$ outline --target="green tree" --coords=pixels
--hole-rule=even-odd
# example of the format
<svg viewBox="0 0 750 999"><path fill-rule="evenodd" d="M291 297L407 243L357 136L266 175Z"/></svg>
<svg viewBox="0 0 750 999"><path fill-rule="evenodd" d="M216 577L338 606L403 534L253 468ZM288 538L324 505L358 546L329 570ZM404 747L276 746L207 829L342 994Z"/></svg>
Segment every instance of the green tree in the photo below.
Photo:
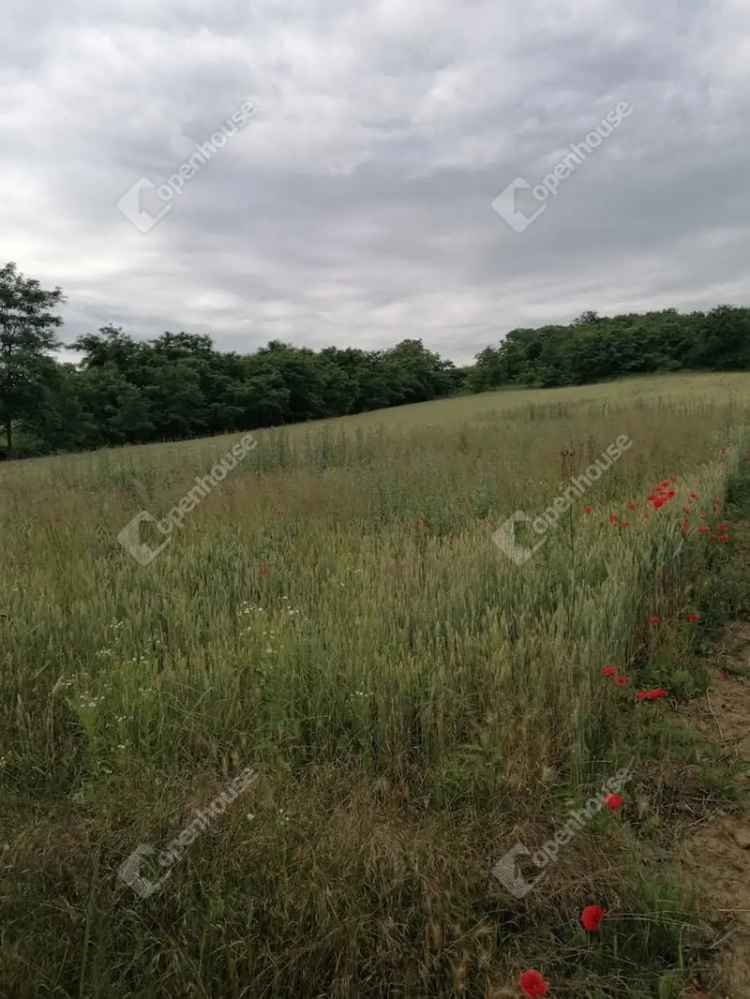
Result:
<svg viewBox="0 0 750 999"><path fill-rule="evenodd" d="M452 362L443 359L437 354L426 349L420 339L406 339L384 353L384 360L389 378L403 403L426 401L448 393L452 387Z"/></svg>
<svg viewBox="0 0 750 999"><path fill-rule="evenodd" d="M64 301L61 289L44 290L36 279L27 279L19 273L15 264L11 262L0 269L0 423L4 429L8 451L13 449L13 423L29 415L50 371L46 353L60 346L53 331L63 323L53 310Z"/></svg>
<svg viewBox="0 0 750 999"><path fill-rule="evenodd" d="M86 407L82 392L81 376L73 364L59 364L51 358L47 358L49 373L31 411L19 421L19 429L32 452L40 454L81 450L91 446L97 442L97 427L92 415Z"/></svg>
<svg viewBox="0 0 750 999"><path fill-rule="evenodd" d="M80 363L82 368L91 370L109 365L114 366L121 374L130 375L135 373L136 368L143 357L145 345L134 340L119 327L107 326L100 328L99 333L82 335L67 348L85 354Z"/></svg>

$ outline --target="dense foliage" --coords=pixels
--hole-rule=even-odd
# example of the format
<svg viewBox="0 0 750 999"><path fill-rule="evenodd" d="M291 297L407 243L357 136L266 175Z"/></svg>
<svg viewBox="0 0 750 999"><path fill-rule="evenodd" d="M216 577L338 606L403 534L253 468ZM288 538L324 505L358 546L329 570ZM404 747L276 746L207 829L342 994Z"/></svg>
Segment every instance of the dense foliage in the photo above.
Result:
<svg viewBox="0 0 750 999"><path fill-rule="evenodd" d="M49 354L59 345L52 331L62 322L52 311L63 300L61 290L45 291L10 264L0 270L0 413L8 454L35 454L196 437L342 415L441 398L461 391L478 392L506 385L550 387L598 381L633 374L684 369L733 370L750 368L750 309L722 306L708 313L677 314L676 310L604 318L588 311L570 325L512 330L498 345L479 352L474 366L462 370L425 347L420 339L406 339L391 349L376 351L331 347L316 352L274 340L251 355L216 351L209 336L167 332L151 341L138 341L119 328L108 325L67 345L83 355L77 364L61 363Z"/></svg>
<svg viewBox="0 0 750 999"><path fill-rule="evenodd" d="M589 311L568 326L547 326L537 329L517 329L510 332L496 348L489 347L477 355L475 367L468 374L467 385L474 392L510 384L551 387L600 381L616 377L663 371L688 370L747 370L750 366L750 308L721 306L707 313L678 314L676 310L601 317Z"/></svg>
<svg viewBox="0 0 750 999"><path fill-rule="evenodd" d="M80 338L71 345L85 355L79 365L58 365L44 395L38 399L23 424L46 449L74 449L185 438L304 421L437 398L453 393L459 384L455 367L424 348L420 340L407 340L384 352L330 348L317 352L274 341L250 356L217 351L208 336L166 333L150 342L136 341L121 330L110 327Z"/></svg>
<svg viewBox="0 0 750 999"><path fill-rule="evenodd" d="M38 281L24 278L13 263L9 263L0 269L0 426L4 428L8 449L12 449L14 425L19 418L23 419L32 411L37 394L44 391L52 372L52 365L47 352L59 346L54 331L62 321L53 311L63 300L60 288L48 291L42 289Z"/></svg>

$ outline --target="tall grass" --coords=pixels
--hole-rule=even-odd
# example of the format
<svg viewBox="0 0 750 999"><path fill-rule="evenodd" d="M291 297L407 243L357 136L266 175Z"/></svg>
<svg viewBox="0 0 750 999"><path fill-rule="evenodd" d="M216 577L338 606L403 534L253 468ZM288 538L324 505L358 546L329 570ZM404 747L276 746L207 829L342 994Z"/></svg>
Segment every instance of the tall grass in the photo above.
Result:
<svg viewBox="0 0 750 999"><path fill-rule="evenodd" d="M585 788L631 754L639 719L630 700L602 686L598 668L609 661L638 666L653 643L648 615L674 616L685 607L696 579L720 553L694 531L681 547L682 506L693 489L712 523L739 452L738 428L748 421L750 382L746 376L690 376L555 391L498 393L256 435L259 447L193 512L153 564L141 567L118 545L117 533L142 508L162 517L234 442L227 438L15 463L0 467L0 555L4 584L0 603L0 782L16 827L5 831L8 847L27 859L30 842L44 853L42 880L30 892L49 913L38 926L51 951L37 970L35 995L157 995L353 995L454 995L443 971L421 969L411 992L394 990L422 920L412 908L423 887L417 856L429 870L445 848L433 842L462 814L477 841L477 825L534 818L536 788L546 799ZM260 823L227 818L218 861L207 842L192 847L190 864L144 915L124 901L113 870L138 841L164 839L219 780L250 762L265 772ZM623 458L580 499L527 565L514 565L491 541L497 526L517 509L535 516L622 433L634 442ZM225 908L248 878L262 920L239 931ZM33 943L14 934L5 944L9 978L20 997ZM645 499L659 479L678 478L680 497L648 519ZM71 921L51 884L57 851L69 859ZM401 908L406 926L367 929L368 918ZM15 886L13 925L27 925L24 890ZM411 813L429 835L416 837L404 868ZM444 943L452 976L461 965L461 945ZM331 883L337 857L354 865L338 886ZM393 964L380 951L392 934L402 954ZM387 814L392 842L380 839L371 824ZM490 970L509 959L485 941ZM96 841L105 858L92 874L88 851ZM132 936L133 966L114 930ZM230 944L219 939L228 924L237 931ZM487 895L476 883L466 897ZM337 965L336 947L350 955Z"/></svg>

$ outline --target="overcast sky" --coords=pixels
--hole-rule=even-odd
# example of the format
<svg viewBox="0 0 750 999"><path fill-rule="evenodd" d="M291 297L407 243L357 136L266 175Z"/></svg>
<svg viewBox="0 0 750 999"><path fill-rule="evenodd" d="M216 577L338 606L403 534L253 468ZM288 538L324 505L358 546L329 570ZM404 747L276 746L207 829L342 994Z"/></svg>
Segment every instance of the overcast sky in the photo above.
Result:
<svg viewBox="0 0 750 999"><path fill-rule="evenodd" d="M750 5L747 0L628 0L360 0L58 0L6 1L0 45L0 264L14 259L25 274L65 289L65 340L111 322L144 339L168 330L210 334L222 349L250 351L274 337L317 348L330 344L378 348L411 336L461 363L514 327L568 321L589 307L603 313L750 303ZM514 204L525 219L544 204L544 211L522 231L515 231L490 205L519 176L533 187L621 101L633 109L543 203L523 189ZM255 107L252 117L195 171L179 195L157 189L247 101ZM117 208L121 197L140 180L142 219L167 214L143 233Z"/></svg>

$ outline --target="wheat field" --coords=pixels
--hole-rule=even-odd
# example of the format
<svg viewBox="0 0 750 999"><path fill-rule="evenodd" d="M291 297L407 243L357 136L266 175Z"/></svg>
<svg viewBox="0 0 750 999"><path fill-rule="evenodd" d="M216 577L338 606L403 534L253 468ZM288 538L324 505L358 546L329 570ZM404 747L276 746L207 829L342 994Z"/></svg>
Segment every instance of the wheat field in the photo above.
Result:
<svg viewBox="0 0 750 999"><path fill-rule="evenodd" d="M750 377L739 375L666 376L560 390L496 392L253 434L258 445L188 513L150 565L138 564L117 537L140 510L162 519L238 440L237 436L9 463L0 467L2 691L0 714L0 848L1 996L489 996L543 936L528 934L581 895L569 880L570 898L503 899L487 872L519 830L545 826L556 802L574 799L648 746L651 726L627 690L614 693L600 682L603 663L631 665L635 681L691 692L675 661L690 646L683 620L725 546L709 543L719 532L727 483L741 459L750 402ZM138 843L164 845L245 767L257 769L257 781L187 848L159 892L142 899L116 873ZM492 539L499 526L517 510L536 517L623 435L633 443L565 512L529 561L516 565ZM658 897L649 944L625 934L616 959L639 966L603 995L651 995L655 963L677 946ZM570 870L587 870L614 840L627 854L630 833L594 825L591 843L570 848ZM674 480L674 500L657 512L646 498L661 481ZM644 898L635 873L621 892ZM591 966L593 989L606 969Z"/></svg>

